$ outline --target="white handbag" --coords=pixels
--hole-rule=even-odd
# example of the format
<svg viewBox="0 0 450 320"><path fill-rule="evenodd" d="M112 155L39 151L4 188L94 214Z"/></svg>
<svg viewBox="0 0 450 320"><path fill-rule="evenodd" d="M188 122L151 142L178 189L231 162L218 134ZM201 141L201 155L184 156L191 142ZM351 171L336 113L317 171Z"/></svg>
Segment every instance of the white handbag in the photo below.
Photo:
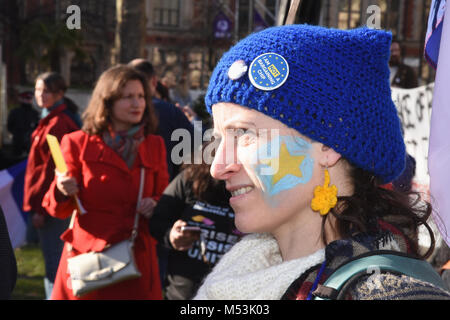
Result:
<svg viewBox="0 0 450 320"><path fill-rule="evenodd" d="M108 247L103 252L87 252L68 259L68 269L71 280L72 291L74 295L79 297L92 291L126 280L140 277L141 275L136 265L133 250L134 242L137 234L139 218L139 214L136 212L132 233L130 238ZM140 185L138 199L138 205L142 197L143 187L144 183L145 169L141 167ZM76 211L73 212L70 228L72 228ZM69 252L72 249L70 245Z"/></svg>

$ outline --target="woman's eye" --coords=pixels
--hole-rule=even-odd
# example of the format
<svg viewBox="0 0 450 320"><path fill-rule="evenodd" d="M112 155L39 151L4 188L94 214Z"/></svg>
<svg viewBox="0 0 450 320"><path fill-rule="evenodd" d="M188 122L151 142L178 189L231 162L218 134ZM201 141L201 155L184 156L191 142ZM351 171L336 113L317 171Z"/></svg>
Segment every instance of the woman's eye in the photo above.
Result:
<svg viewBox="0 0 450 320"><path fill-rule="evenodd" d="M246 130L242 128L239 128L235 130L235 136L238 137L239 137L245 134L246 132Z"/></svg>
<svg viewBox="0 0 450 320"><path fill-rule="evenodd" d="M238 131L239 136L244 136L242 135L251 136L253 137L257 135L256 134L254 130L250 129L239 128Z"/></svg>
<svg viewBox="0 0 450 320"><path fill-rule="evenodd" d="M235 136L239 143L245 145L247 145L253 142L256 137L256 136L253 130L249 129L239 128L235 130Z"/></svg>
<svg viewBox="0 0 450 320"><path fill-rule="evenodd" d="M135 98L138 99L144 99L145 97L145 96L140 94L136 96L131 94L126 95L122 96L122 99L130 99L130 100Z"/></svg>

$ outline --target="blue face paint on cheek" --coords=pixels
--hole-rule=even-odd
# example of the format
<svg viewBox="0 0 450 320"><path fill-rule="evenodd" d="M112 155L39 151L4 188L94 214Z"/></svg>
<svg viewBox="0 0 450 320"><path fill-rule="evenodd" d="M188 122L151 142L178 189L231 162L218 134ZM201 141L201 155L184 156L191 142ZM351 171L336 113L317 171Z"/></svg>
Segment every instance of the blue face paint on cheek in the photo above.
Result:
<svg viewBox="0 0 450 320"><path fill-rule="evenodd" d="M278 136L266 144L262 145L258 148L257 161L255 168L255 173L263 188L264 193L269 196L273 196L278 194L282 191L291 189L300 184L305 184L310 181L313 173L314 162L310 154L312 145L300 137L286 136Z"/></svg>

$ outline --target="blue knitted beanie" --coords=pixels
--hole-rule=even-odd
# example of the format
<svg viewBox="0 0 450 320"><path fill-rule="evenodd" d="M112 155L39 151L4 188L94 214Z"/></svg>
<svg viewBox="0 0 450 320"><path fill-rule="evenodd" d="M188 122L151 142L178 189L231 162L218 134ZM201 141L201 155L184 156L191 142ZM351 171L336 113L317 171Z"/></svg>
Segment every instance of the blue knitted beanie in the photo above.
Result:
<svg viewBox="0 0 450 320"><path fill-rule="evenodd" d="M223 55L212 74L205 99L207 108L210 113L212 105L221 102L230 102L260 111L268 116L278 120L308 137L332 148L356 166L372 173L384 183L390 182L403 171L405 164L405 147L401 131L401 126L394 103L391 98L388 63L392 36L388 32L364 28L349 30L342 30L306 25L289 25L268 28L260 32L252 34L239 42Z"/></svg>

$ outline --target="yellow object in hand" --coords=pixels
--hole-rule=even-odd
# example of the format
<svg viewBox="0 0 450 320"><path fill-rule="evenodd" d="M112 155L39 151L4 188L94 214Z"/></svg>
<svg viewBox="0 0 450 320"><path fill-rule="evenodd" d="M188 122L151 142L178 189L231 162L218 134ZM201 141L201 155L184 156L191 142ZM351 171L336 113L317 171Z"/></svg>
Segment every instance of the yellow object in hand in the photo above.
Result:
<svg viewBox="0 0 450 320"><path fill-rule="evenodd" d="M67 166L62 154L59 143L56 137L52 135L48 134L47 134L46 138L54 161L55 163L56 169L61 173L65 173L68 171Z"/></svg>
<svg viewBox="0 0 450 320"><path fill-rule="evenodd" d="M58 141L56 137L52 135L48 134L47 135L46 137L52 157L55 163L56 169L59 173L64 174L68 171L68 169L65 161ZM74 196L79 213L82 214L86 213L86 211L82 205L78 197L76 195Z"/></svg>

